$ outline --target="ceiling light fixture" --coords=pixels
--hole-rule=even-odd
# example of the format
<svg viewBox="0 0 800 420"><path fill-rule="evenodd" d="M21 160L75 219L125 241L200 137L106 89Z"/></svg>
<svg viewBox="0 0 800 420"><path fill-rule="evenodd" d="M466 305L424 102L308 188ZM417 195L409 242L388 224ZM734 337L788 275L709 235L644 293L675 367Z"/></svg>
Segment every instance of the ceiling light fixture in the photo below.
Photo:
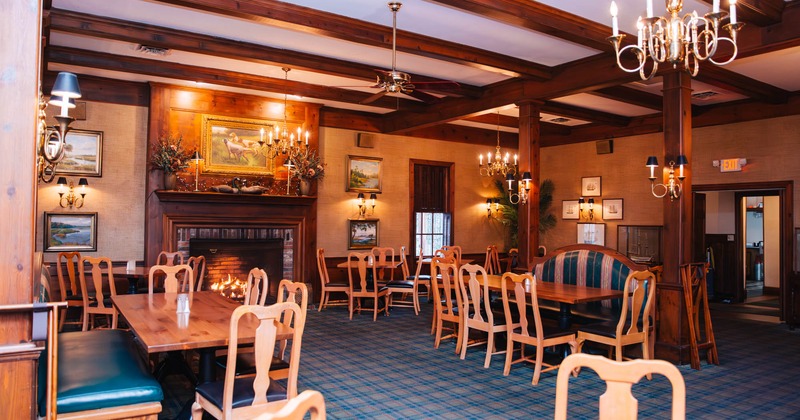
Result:
<svg viewBox="0 0 800 420"><path fill-rule="evenodd" d="M659 65L668 62L675 68L680 65L694 77L699 73L699 61L708 60L717 65L724 65L733 61L737 54L737 34L744 24L736 21L736 0L729 0L730 14L720 11L720 0L713 0L712 12L701 17L694 11L685 15L681 18L679 14L683 6L683 0L666 0L666 10L670 13L668 17L653 17L653 0L646 0L647 18L639 17L637 24L637 44L626 45L620 49L625 34L619 34L616 2L612 1L610 11L612 18L612 36L607 38L614 46L616 54L617 64L622 70L632 73L639 72L641 79L648 80L656 74ZM716 54L718 46L725 42L730 43L733 49L731 56L724 62L717 62L712 57ZM639 64L634 68L627 68L622 64L621 57L627 51L632 52ZM721 25L729 33L729 37L721 36L719 30ZM649 72L645 69L649 60L652 64ZM721 23L729 16L728 24Z"/></svg>
<svg viewBox="0 0 800 420"><path fill-rule="evenodd" d="M506 178L508 175L515 176L518 170L517 163L518 156L514 154L514 161L513 165L509 162L510 154L507 152L503 155L501 151L500 142L500 114L498 109L497 116L497 143L494 155L490 151L486 155L486 166L483 165L483 160L484 156L480 153L479 158L479 174L482 176L492 177L501 175Z"/></svg>
<svg viewBox="0 0 800 420"><path fill-rule="evenodd" d="M281 128L277 123L274 127L274 130L270 130L266 133L268 137L265 145L265 129L261 129L259 142L264 148L267 157L272 159L281 154L287 156L287 159L294 159L308 146L310 134L308 131L303 132L301 126L297 126L296 135L294 131L290 132L287 123L288 95L288 72L292 69L285 67L281 68L285 73L285 84L283 118L283 125Z"/></svg>

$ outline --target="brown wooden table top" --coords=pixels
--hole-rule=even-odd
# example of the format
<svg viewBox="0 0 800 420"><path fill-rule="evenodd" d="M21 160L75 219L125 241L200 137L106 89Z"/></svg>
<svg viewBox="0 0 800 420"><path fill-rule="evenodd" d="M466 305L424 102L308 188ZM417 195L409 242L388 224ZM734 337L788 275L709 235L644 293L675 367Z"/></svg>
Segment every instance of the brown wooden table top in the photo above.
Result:
<svg viewBox="0 0 800 420"><path fill-rule="evenodd" d="M115 276L134 277L149 277L149 273L150 267L144 267L138 266L133 270L127 270L127 267L119 266L117 267L112 267L112 272Z"/></svg>
<svg viewBox="0 0 800 420"><path fill-rule="evenodd" d="M561 303L573 304L610 299L619 298L623 297L623 291L619 290L608 289L540 281L537 284L537 295L539 299L549 300ZM488 275L489 289L497 291L501 290L501 281L502 277L499 275ZM526 292L530 291L528 282L526 282Z"/></svg>
<svg viewBox="0 0 800 420"><path fill-rule="evenodd" d="M402 263L399 261L392 262L390 261L388 262L378 263L376 268L396 268L400 267ZM348 268L349 264L347 260L336 265L337 268ZM368 263L366 268L372 268L372 264Z"/></svg>
<svg viewBox="0 0 800 420"><path fill-rule="evenodd" d="M230 319L233 312L240 304L226 298L215 292L205 291L192 293L190 301L190 314L177 314L177 293L138 294L120 295L112 296L112 301L146 349L148 353L227 346L230 328ZM244 317L240 322L239 343L252 343L254 339L253 331L258 321L253 317ZM291 332L279 330L278 339L291 338Z"/></svg>

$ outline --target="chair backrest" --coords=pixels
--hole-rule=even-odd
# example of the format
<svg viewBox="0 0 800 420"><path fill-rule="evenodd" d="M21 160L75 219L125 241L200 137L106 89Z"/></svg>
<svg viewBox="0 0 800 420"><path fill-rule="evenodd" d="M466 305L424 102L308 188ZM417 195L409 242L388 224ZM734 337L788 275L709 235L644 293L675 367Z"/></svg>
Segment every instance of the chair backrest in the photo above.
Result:
<svg viewBox="0 0 800 420"><path fill-rule="evenodd" d="M201 255L202 256L192 256L187 260L187 264L192 267L194 278L193 284L195 285L195 291L202 291L205 286L206 261L205 257Z"/></svg>
<svg viewBox="0 0 800 420"><path fill-rule="evenodd" d="M450 258L444 258L434 257L432 260L432 266L431 279L433 283L434 301L437 313L452 317L457 316L458 310L461 310L463 301L458 278L458 268L455 262ZM456 299L456 304L452 303L454 294Z"/></svg>
<svg viewBox="0 0 800 420"><path fill-rule="evenodd" d="M110 296L115 296L116 292L112 269L112 263L110 259L106 257L89 257L85 256L80 258L78 263L79 275L84 306L88 306L91 299L95 299L97 303L97 308L105 308L110 307L105 304L104 299L105 289L109 291ZM86 269L87 264L90 266L91 280L94 290L89 290L87 282Z"/></svg>
<svg viewBox="0 0 800 420"><path fill-rule="evenodd" d="M485 256L484 269L487 274L501 274L501 270L498 252L496 245L488 245L486 251Z"/></svg>
<svg viewBox="0 0 800 420"><path fill-rule="evenodd" d="M516 248L512 248L507 252L508 258L508 262L506 267L506 271L512 271L512 269L517 267L519 262L519 250Z"/></svg>
<svg viewBox="0 0 800 420"><path fill-rule="evenodd" d="M518 274L507 272L502 275L501 285L502 299L504 311L509 332L515 332L516 328L520 328L519 334L530 337L532 332L535 338L543 339L544 335L541 317L539 309L536 285L537 279L529 273ZM533 319L529 319L529 314L533 314ZM518 322L514 322L514 318L518 316ZM511 284L513 288L510 290L508 289ZM533 322L533 329L529 328Z"/></svg>
<svg viewBox="0 0 800 420"><path fill-rule="evenodd" d="M317 248L317 265L321 283L326 284L330 282L330 279L325 261L324 250L323 248Z"/></svg>
<svg viewBox="0 0 800 420"><path fill-rule="evenodd" d="M281 302L270 306L254 305L243 305L235 309L231 317L229 338L228 355L236 355L238 350L239 320L247 314L252 314L259 320L257 327L252 330L255 336L254 350L255 354L256 375L252 385L254 396L251 406L267 405L269 401L267 397L270 382L269 370L277 339L277 334L282 315L287 312L292 312L294 320L294 327L292 331L292 339L291 354L289 360L289 373L286 385L286 398L290 400L297 396L297 381L300 359L300 355L305 319L302 315L300 306L293 302ZM228 357L229 365L226 370L224 383L222 404L223 418L234 418L233 408L234 381L236 377L236 363L237 357Z"/></svg>
<svg viewBox="0 0 800 420"><path fill-rule="evenodd" d="M299 282L293 282L287 279L282 279L279 284L278 289L277 303L286 302L296 302L300 307L302 316L305 318L307 314L308 298L308 289L305 283ZM292 326L293 312L287 312L284 316L283 323L288 326Z"/></svg>
<svg viewBox="0 0 800 420"><path fill-rule="evenodd" d="M462 249L460 246L456 245L446 245L442 247L446 251L451 251L455 254L456 262L457 266L461 267L462 253Z"/></svg>
<svg viewBox="0 0 800 420"><path fill-rule="evenodd" d="M184 260L183 255L179 252L171 252L161 251L157 257L156 265L166 265L170 266L175 265L184 264Z"/></svg>
<svg viewBox="0 0 800 420"><path fill-rule="evenodd" d="M154 294L155 280L163 274L164 276L163 286L166 293L193 293L193 284L194 274L191 266L184 264L171 266L169 265L155 265L150 268L148 286L148 294Z"/></svg>
<svg viewBox="0 0 800 420"><path fill-rule="evenodd" d="M79 292L79 284L77 273L77 265L81 258L80 252L75 251L73 252L60 252L57 256L57 273L62 301L66 301L68 296L76 296ZM66 269L69 285L66 284L66 279L64 276L64 268Z"/></svg>
<svg viewBox="0 0 800 420"><path fill-rule="evenodd" d="M655 308L654 304L655 290L655 274L649 271L633 271L628 276L626 280L623 295L627 297L622 299L622 305L620 318L617 325L616 333L618 338L628 334L634 334L642 332L648 333L650 323L653 318Z"/></svg>
<svg viewBox="0 0 800 420"><path fill-rule="evenodd" d="M311 420L326 420L326 411L324 397L320 392L312 390L305 390L296 397L289 400L281 409L274 413L267 413L259 415L255 420L293 420L306 418L305 414L310 414Z"/></svg>
<svg viewBox="0 0 800 420"><path fill-rule="evenodd" d="M386 263L388 262L395 263L395 253L394 248L388 247L374 247L370 250L375 258L375 263Z"/></svg>
<svg viewBox="0 0 800 420"><path fill-rule="evenodd" d="M269 291L268 284L268 277L266 271L257 267L250 270L248 277L246 286L244 304L247 305L264 305Z"/></svg>
<svg viewBox="0 0 800 420"><path fill-rule="evenodd" d="M408 266L408 260L406 256L407 250L405 246L400 246L400 254L399 258L400 258L401 267L403 278L403 280L409 279L410 275L410 270Z"/></svg>
<svg viewBox="0 0 800 420"><path fill-rule="evenodd" d="M352 296L352 292L361 293L365 293L374 292L378 289L374 286L377 275L374 263L372 268L373 276L373 281L369 283L367 273L369 268L368 265L368 261L369 257L374 255L370 252L350 252L348 255L348 279ZM358 275L354 279L354 273Z"/></svg>
<svg viewBox="0 0 800 420"><path fill-rule="evenodd" d="M479 265L471 264L466 264L460 267L458 274L458 280L460 284L460 289L462 293L462 301L464 305L463 313L471 319L476 321L488 323L489 327L495 325L494 318L490 305L491 299L489 292L487 274L486 270Z"/></svg>
<svg viewBox="0 0 800 420"><path fill-rule="evenodd" d="M557 377L555 411L554 420L567 420L568 385L571 374L575 368L588 367L595 371L601 379L605 380L607 385L606 392L599 397L599 420L625 420L636 419L638 415L638 403L632 392L632 385L638 383L643 376L654 373L663 375L669 380L672 386L672 403L671 416L672 420L685 419L685 383L680 371L671 363L661 360L639 359L623 362L612 360L602 356L578 353L570 355L564 359L560 366Z"/></svg>
<svg viewBox="0 0 800 420"><path fill-rule="evenodd" d="M442 248L435 251L433 256L436 257L448 259L452 259L454 263L458 266L460 261L460 259L455 250Z"/></svg>

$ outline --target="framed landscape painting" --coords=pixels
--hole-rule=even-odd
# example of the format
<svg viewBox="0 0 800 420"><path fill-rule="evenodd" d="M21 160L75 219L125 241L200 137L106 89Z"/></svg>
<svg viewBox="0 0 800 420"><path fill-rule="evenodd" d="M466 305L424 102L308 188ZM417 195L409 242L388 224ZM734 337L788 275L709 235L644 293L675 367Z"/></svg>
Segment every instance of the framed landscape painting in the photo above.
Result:
<svg viewBox="0 0 800 420"><path fill-rule="evenodd" d="M43 217L44 221L44 229L43 251L48 252L73 251L97 251L97 213L57 213L45 212Z"/></svg>
<svg viewBox="0 0 800 420"><path fill-rule="evenodd" d="M202 130L201 153L205 160L203 173L214 173L271 176L274 172L274 160L267 157L260 142L262 138L261 129L268 133L275 129L271 123L258 120L207 115L202 115Z"/></svg>
<svg viewBox="0 0 800 420"><path fill-rule="evenodd" d="M382 158L355 156L350 155L347 157L346 170L347 170L346 177L346 191L351 192L374 192L381 193L382 171Z"/></svg>
<svg viewBox="0 0 800 420"><path fill-rule="evenodd" d="M102 162L103 132L77 129L71 129L67 134L65 140L66 145L63 159L56 167L56 173L60 174L81 176L98 177L102 176Z"/></svg>
<svg viewBox="0 0 800 420"><path fill-rule="evenodd" d="M379 240L378 219L349 219L349 234L348 249L370 249L379 245Z"/></svg>

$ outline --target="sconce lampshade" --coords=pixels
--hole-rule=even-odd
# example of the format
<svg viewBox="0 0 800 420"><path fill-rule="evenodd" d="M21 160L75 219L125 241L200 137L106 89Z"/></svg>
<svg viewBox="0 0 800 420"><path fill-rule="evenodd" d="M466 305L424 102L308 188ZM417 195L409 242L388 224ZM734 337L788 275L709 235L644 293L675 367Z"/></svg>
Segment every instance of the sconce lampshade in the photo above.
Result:
<svg viewBox="0 0 800 420"><path fill-rule="evenodd" d="M686 157L686 156L681 154L677 157L676 162L675 164L678 166L682 166L688 165L688 161Z"/></svg>
<svg viewBox="0 0 800 420"><path fill-rule="evenodd" d="M69 98L81 98L81 93L77 77L75 74L67 72L60 72L57 77L51 92L51 96L59 96Z"/></svg>
<svg viewBox="0 0 800 420"><path fill-rule="evenodd" d="M530 181L532 180L531 173L529 172L524 172L522 178L523 181Z"/></svg>
<svg viewBox="0 0 800 420"><path fill-rule="evenodd" d="M582 197L581 196L578 200L578 203L581 205L585 203L585 199Z"/></svg>
<svg viewBox="0 0 800 420"><path fill-rule="evenodd" d="M376 193L371 193L369 198L371 199L369 200L376 200L377 198L377 197Z"/></svg>
<svg viewBox="0 0 800 420"><path fill-rule="evenodd" d="M59 96L52 96L48 103L51 105L58 107L63 107L65 102L63 97ZM66 104L66 108L71 109L76 108L76 104L74 98L67 98Z"/></svg>
<svg viewBox="0 0 800 420"><path fill-rule="evenodd" d="M357 197L359 200L363 200L365 197L363 193L358 193Z"/></svg>
<svg viewBox="0 0 800 420"><path fill-rule="evenodd" d="M59 177L57 181L57 185L61 185L65 186L68 184L66 178L64 177Z"/></svg>
<svg viewBox="0 0 800 420"><path fill-rule="evenodd" d="M499 198L495 198L493 201L495 205L499 205L500 201L500 199Z"/></svg>
<svg viewBox="0 0 800 420"><path fill-rule="evenodd" d="M511 182L513 182L515 179L513 174L509 173L506 176L506 181Z"/></svg>
<svg viewBox="0 0 800 420"><path fill-rule="evenodd" d="M588 201L588 205L589 203L590 207L594 204L594 200L593 198L589 198Z"/></svg>
<svg viewBox="0 0 800 420"><path fill-rule="evenodd" d="M646 167L652 167L654 168L658 166L658 162L656 156L650 156L647 158Z"/></svg>
<svg viewBox="0 0 800 420"><path fill-rule="evenodd" d="M492 199L487 199L486 201L487 207L491 205L492 203Z"/></svg>
<svg viewBox="0 0 800 420"><path fill-rule="evenodd" d="M196 162L204 160L200 154L199 151L195 151L192 156L191 160Z"/></svg>
<svg viewBox="0 0 800 420"><path fill-rule="evenodd" d="M81 186L88 186L88 180L85 178L80 178L79 181L78 185Z"/></svg>

